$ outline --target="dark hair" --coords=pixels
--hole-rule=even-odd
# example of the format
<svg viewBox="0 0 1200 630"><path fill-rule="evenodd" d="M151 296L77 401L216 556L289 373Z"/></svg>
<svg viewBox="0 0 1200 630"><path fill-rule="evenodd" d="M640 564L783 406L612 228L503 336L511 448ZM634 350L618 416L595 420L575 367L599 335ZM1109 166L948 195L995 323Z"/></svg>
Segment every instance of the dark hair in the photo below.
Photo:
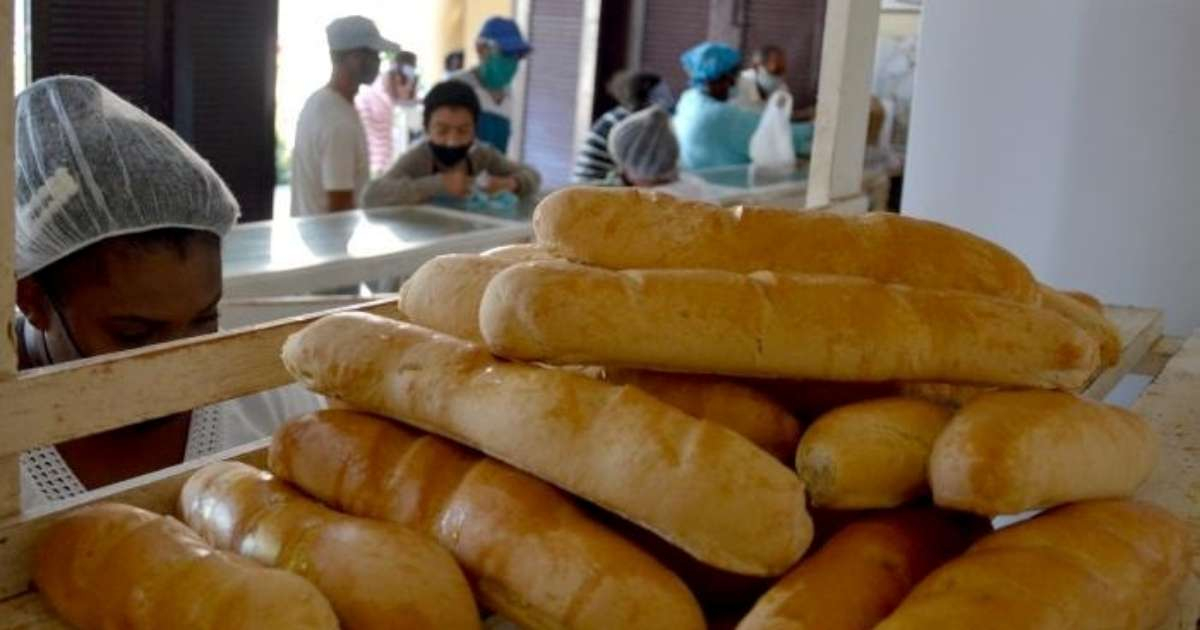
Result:
<svg viewBox="0 0 1200 630"><path fill-rule="evenodd" d="M464 51L460 49L451 52L445 56L444 63L444 69L448 71L453 71L460 70L464 64Z"/></svg>
<svg viewBox="0 0 1200 630"><path fill-rule="evenodd" d="M189 247L195 243L210 243L216 247L220 247L220 236L211 232L188 228L159 228L143 232L125 234L104 239L71 254L34 273L32 278L53 298L60 298L71 290L77 283L92 280L99 270L94 259L97 251L103 248L118 247L131 252L140 252L167 248L182 258L186 256Z"/></svg>
<svg viewBox="0 0 1200 630"><path fill-rule="evenodd" d="M417 55L411 51L404 50L398 53L394 57L393 62L398 65L410 65L416 67L418 60Z"/></svg>
<svg viewBox="0 0 1200 630"><path fill-rule="evenodd" d="M638 111L648 106L650 94L657 85L662 82L662 78L657 74L646 72L637 72L622 70L614 74L607 84L607 91L619 104L631 111Z"/></svg>
<svg viewBox="0 0 1200 630"><path fill-rule="evenodd" d="M437 84L427 93L424 99L423 126L428 128L432 115L436 109L443 107L459 107L467 109L471 112L473 119L478 122L480 111L480 104L473 88L464 82L456 80L448 80Z"/></svg>
<svg viewBox="0 0 1200 630"><path fill-rule="evenodd" d="M782 56L786 55L785 54L782 48L773 44L768 44L760 47L753 52L752 62L755 64L763 63L770 55L775 54Z"/></svg>

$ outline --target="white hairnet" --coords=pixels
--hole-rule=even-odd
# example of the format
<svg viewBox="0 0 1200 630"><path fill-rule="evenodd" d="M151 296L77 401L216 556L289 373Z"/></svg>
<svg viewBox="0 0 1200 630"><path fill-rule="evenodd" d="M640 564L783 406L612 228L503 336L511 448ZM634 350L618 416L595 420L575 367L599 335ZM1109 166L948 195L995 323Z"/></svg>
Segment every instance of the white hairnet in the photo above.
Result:
<svg viewBox="0 0 1200 630"><path fill-rule="evenodd" d="M652 106L628 116L612 128L608 139L609 149L614 161L628 179L649 182L662 182L673 180L676 175L680 149L671 125L671 115L658 106Z"/></svg>
<svg viewBox="0 0 1200 630"><path fill-rule="evenodd" d="M163 228L190 228L225 235L240 214L235 198L212 168L171 130L90 78L61 76L39 80L17 97L15 138L16 272L22 279L78 250L111 237Z"/></svg>

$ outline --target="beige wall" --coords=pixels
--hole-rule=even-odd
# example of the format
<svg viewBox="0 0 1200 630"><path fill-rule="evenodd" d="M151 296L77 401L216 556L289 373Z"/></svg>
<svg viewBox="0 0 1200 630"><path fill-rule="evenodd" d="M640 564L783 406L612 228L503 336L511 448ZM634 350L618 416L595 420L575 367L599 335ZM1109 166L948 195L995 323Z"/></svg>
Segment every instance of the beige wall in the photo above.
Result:
<svg viewBox="0 0 1200 630"><path fill-rule="evenodd" d="M879 33L880 37L899 37L916 34L919 29L920 13L915 11L883 11L880 16Z"/></svg>

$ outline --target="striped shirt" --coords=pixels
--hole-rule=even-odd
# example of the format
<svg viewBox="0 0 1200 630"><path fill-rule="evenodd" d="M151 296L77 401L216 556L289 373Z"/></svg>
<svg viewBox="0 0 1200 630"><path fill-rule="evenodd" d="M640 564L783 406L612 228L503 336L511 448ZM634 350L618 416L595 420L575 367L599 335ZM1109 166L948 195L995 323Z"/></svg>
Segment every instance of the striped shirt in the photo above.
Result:
<svg viewBox="0 0 1200 630"><path fill-rule="evenodd" d="M576 158L572 180L576 183L602 184L616 168L608 147L608 137L613 127L631 113L620 105L603 114L594 124Z"/></svg>

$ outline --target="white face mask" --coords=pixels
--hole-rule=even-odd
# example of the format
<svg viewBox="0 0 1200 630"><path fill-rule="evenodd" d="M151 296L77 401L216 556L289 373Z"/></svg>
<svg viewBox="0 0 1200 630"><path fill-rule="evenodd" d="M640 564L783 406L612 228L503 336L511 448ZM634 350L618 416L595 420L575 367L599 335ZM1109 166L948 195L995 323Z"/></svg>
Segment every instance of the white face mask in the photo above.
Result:
<svg viewBox="0 0 1200 630"><path fill-rule="evenodd" d="M770 94L777 90L783 82L783 78L779 75L772 74L764 70L760 69L756 74L756 81L759 88L765 93Z"/></svg>

